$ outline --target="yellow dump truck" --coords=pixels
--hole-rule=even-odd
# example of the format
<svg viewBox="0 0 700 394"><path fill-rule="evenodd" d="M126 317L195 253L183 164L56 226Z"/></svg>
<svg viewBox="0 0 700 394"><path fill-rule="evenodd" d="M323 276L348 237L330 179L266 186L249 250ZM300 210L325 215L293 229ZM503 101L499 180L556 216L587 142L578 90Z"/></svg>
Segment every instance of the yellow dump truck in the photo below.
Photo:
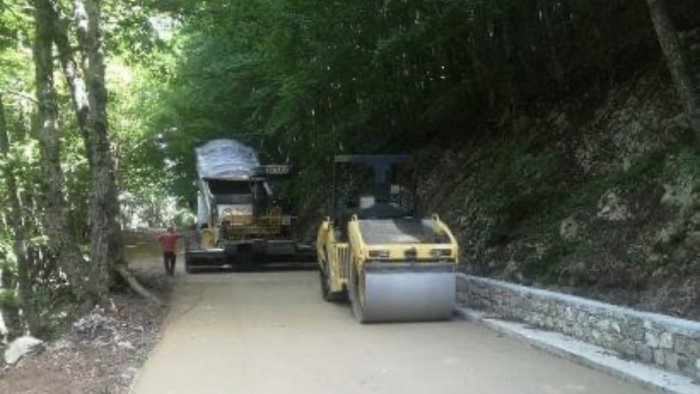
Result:
<svg viewBox="0 0 700 394"><path fill-rule="evenodd" d="M191 272L198 267L217 266L234 266L242 268L257 268L265 264L288 263L301 263L315 260L315 249L302 243L292 237L294 216L278 203L273 192L273 181L289 175L291 167L284 165L260 165L257 154L253 149L235 140L222 139L208 142L196 149L198 178L197 219L197 232L196 241L187 243L185 254L186 271Z"/></svg>

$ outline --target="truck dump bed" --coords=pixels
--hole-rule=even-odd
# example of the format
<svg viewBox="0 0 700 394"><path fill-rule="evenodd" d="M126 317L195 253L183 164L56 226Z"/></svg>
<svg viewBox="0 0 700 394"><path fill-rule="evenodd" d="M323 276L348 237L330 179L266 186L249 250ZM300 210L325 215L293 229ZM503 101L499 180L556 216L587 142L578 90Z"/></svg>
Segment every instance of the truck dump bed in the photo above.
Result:
<svg viewBox="0 0 700 394"><path fill-rule="evenodd" d="M254 169L260 166L259 160L256 152L251 148L243 144L233 140L225 139L213 140L195 149L197 160L197 170L200 180L209 179L246 179L253 175Z"/></svg>

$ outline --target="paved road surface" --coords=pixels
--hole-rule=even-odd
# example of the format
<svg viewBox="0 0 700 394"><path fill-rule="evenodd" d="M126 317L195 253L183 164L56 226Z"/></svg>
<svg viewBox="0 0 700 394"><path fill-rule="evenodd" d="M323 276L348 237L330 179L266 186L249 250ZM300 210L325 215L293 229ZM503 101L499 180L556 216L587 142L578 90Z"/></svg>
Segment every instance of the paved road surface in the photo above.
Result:
<svg viewBox="0 0 700 394"><path fill-rule="evenodd" d="M173 306L162 340L140 374L134 389L135 394L278 393L322 394L331 393L443 394L572 393L643 393L637 387L541 352L477 326L459 320L431 323L359 325L354 321L348 305L329 304L321 300L316 272L296 272L185 274L180 272L176 279Z"/></svg>

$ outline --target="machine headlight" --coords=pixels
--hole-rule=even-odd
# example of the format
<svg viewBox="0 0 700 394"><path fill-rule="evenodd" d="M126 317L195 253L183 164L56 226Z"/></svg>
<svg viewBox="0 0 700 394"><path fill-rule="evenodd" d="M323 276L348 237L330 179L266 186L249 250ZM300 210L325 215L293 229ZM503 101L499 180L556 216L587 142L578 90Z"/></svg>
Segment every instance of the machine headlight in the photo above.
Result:
<svg viewBox="0 0 700 394"><path fill-rule="evenodd" d="M388 259L390 256L390 251L388 250L370 250L368 254L369 258L378 259Z"/></svg>
<svg viewBox="0 0 700 394"><path fill-rule="evenodd" d="M430 251L430 255L435 258L442 258L451 257L452 255L452 250L450 249L433 249Z"/></svg>

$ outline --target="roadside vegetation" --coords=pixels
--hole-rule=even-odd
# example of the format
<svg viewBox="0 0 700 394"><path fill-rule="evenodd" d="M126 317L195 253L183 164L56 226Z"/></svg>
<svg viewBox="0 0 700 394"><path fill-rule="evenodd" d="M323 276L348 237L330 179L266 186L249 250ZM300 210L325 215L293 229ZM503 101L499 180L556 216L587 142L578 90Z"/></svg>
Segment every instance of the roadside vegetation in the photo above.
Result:
<svg viewBox="0 0 700 394"><path fill-rule="evenodd" d="M4 0L0 6L0 144L2 179L0 186L0 308L6 327L5 340L27 332L44 337L97 305L104 305L114 290L129 286L154 302L158 302L129 271L120 229L126 225L155 227L174 222L185 226L194 194L194 145L213 138L237 138L257 148L267 161L290 162L299 171L293 189L286 191L296 200L296 210L310 229L323 211L329 159L335 153L412 152L421 164L421 206L438 212L460 231L466 271L523 282L572 288L579 293L598 286L615 290L625 283L589 274L594 270L620 275L700 278L698 192L700 11L696 0L630 0L434 1L398 0L346 2L309 0L118 1L112 0ZM643 253L619 251L603 241L624 233L631 237L626 245L654 245ZM611 233L604 223L579 219L596 215L605 208L622 218ZM571 236L561 229L565 221L580 230ZM626 272L631 261L639 261L646 269ZM657 267L684 267L665 276ZM692 312L657 306L686 316ZM658 224L666 231L663 236L651 230ZM626 229L643 229L635 239ZM689 304L700 297L683 293ZM659 288L657 281L635 282ZM609 298L631 303L630 297Z"/></svg>

